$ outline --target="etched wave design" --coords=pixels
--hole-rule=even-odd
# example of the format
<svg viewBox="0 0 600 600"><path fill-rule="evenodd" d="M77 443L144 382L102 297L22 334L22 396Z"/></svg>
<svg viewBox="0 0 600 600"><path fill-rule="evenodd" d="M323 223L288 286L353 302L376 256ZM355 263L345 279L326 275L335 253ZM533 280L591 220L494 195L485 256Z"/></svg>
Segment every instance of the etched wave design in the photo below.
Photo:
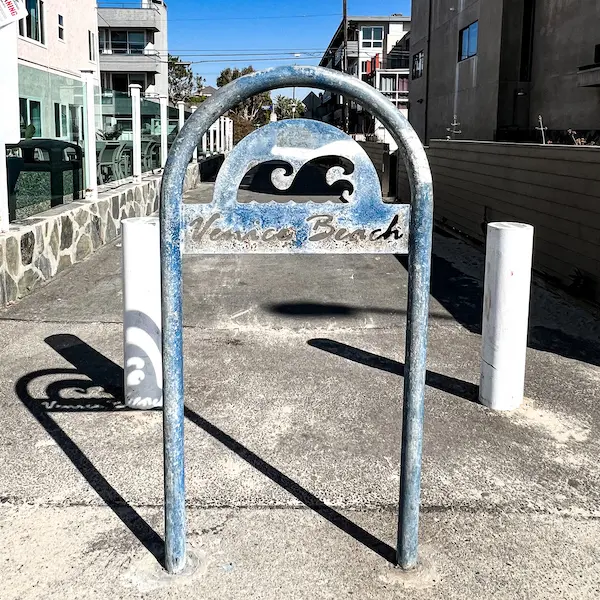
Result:
<svg viewBox="0 0 600 600"><path fill-rule="evenodd" d="M275 160L263 163L248 171L239 191L243 190L277 196L262 201L292 202L301 203L310 201L315 202L326 202L330 201L346 203L352 200L355 191L354 176L355 166L351 160L336 156L323 156L308 161L296 170L291 163L281 160ZM246 199L243 194L238 194L238 202L259 201L256 197Z"/></svg>

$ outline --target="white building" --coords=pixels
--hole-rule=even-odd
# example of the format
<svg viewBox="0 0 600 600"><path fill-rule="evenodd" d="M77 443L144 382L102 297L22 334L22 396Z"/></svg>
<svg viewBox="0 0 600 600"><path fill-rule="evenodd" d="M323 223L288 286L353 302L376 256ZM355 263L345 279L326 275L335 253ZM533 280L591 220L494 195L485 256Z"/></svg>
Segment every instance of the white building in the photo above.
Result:
<svg viewBox="0 0 600 600"><path fill-rule="evenodd" d="M99 87L98 38L96 0L25 0L29 15L18 23L18 58L21 137L34 137L57 138L80 143L83 129L83 94L82 71L92 71Z"/></svg>
<svg viewBox="0 0 600 600"><path fill-rule="evenodd" d="M99 4L98 19L101 75L103 90L112 90L116 92L127 93L131 84L141 84L143 95L168 95L168 57L167 6L163 0L137 0L124 3L122 8L116 3Z"/></svg>
<svg viewBox="0 0 600 600"><path fill-rule="evenodd" d="M400 15L390 16L352 16L348 18L347 72L366 81L386 95L406 117L408 112L409 52L409 37L411 18ZM340 70L344 69L344 29L342 21L337 29L320 62L320 66ZM321 98L321 108L316 110L317 118L339 126L343 125L343 101L341 95L325 92ZM348 116L351 134L375 134L378 124L355 103L350 103Z"/></svg>

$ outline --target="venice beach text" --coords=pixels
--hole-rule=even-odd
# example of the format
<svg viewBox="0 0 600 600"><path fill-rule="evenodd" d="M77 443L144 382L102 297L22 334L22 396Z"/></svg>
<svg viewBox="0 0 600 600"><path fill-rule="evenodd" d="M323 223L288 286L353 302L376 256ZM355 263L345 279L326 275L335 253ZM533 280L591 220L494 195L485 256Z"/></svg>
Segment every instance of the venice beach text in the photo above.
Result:
<svg viewBox="0 0 600 600"><path fill-rule="evenodd" d="M232 241L241 242L258 242L273 243L291 241L295 239L296 233L294 227L270 228L259 230L255 228L245 231L218 227L219 221L222 217L220 213L215 213L206 220L200 217L191 222L192 238L196 244L200 244L207 239L213 242L228 242ZM362 228L351 229L338 226L333 216L324 214L307 217L306 222L312 228L307 242L321 242L327 240L354 242L386 240L390 239L398 240L405 234L398 228L399 216L394 216L387 227L374 229Z"/></svg>

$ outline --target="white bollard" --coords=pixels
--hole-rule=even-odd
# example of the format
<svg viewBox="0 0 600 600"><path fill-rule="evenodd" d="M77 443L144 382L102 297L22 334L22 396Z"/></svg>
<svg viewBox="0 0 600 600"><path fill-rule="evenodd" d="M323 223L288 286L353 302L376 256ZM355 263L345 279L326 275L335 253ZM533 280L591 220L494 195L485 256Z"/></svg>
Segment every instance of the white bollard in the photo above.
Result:
<svg viewBox="0 0 600 600"><path fill-rule="evenodd" d="M223 154L226 150L225 139L225 117L221 116L219 120L219 152Z"/></svg>
<svg viewBox="0 0 600 600"><path fill-rule="evenodd" d="M480 403L494 410L514 410L520 406L523 399L528 326L534 227L530 225L506 222L488 223L482 325L482 347L480 389Z"/></svg>
<svg viewBox="0 0 600 600"><path fill-rule="evenodd" d="M96 134L95 107L95 90L94 71L82 71L82 77L84 84L84 105L83 128L85 135L84 143L86 199L93 200L97 198L98 192L98 174L97 157Z"/></svg>
<svg viewBox="0 0 600 600"><path fill-rule="evenodd" d="M230 151L233 149L234 135L234 126L233 121L231 118L228 120L229 128L229 132L228 136L229 142L228 147L228 151Z"/></svg>
<svg viewBox="0 0 600 600"><path fill-rule="evenodd" d="M123 285L124 325L125 404L130 408L149 409L162 406L161 303L160 244L160 230L158 217L142 217L122 220Z"/></svg>
<svg viewBox="0 0 600 600"><path fill-rule="evenodd" d="M185 123L185 102L183 101L178 101L177 105L178 109L178 128L179 132L181 131Z"/></svg>
<svg viewBox="0 0 600 600"><path fill-rule="evenodd" d="M168 112L168 96L164 95L159 95L160 108L161 146L161 165L164 169L168 156L168 127L169 123Z"/></svg>
<svg viewBox="0 0 600 600"><path fill-rule="evenodd" d="M195 146L193 153L193 160L194 162L198 162L198 146ZM192 106L191 109L192 115L196 112L197 108L197 106Z"/></svg>
<svg viewBox="0 0 600 600"><path fill-rule="evenodd" d="M210 135L209 148L211 155L216 152L216 127L214 123L210 128L209 131Z"/></svg>
<svg viewBox="0 0 600 600"><path fill-rule="evenodd" d="M132 119L133 141L133 171L132 171L134 182L138 183L141 181L142 167L142 153L141 146L142 142L141 135L141 85L132 83L129 87L132 103Z"/></svg>

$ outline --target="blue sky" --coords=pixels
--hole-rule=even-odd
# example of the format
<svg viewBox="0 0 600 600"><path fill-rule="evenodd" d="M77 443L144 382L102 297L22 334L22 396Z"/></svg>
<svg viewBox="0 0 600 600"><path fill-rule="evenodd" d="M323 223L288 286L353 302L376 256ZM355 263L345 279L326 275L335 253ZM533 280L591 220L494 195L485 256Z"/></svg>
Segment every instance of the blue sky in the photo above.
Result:
<svg viewBox="0 0 600 600"><path fill-rule="evenodd" d="M169 52L191 62L194 72L206 78L208 85L214 85L218 74L226 67L243 67L251 64L257 69L286 64L318 64L320 58L341 20L342 0L306 0L302 2L275 2L271 0L215 0L208 2L197 0L167 0L169 24ZM390 15L394 13L410 14L410 0L348 0L348 15ZM298 89L298 97L302 98L307 91ZM284 94L291 95L291 90L284 90ZM291 53L300 54L295 58Z"/></svg>

